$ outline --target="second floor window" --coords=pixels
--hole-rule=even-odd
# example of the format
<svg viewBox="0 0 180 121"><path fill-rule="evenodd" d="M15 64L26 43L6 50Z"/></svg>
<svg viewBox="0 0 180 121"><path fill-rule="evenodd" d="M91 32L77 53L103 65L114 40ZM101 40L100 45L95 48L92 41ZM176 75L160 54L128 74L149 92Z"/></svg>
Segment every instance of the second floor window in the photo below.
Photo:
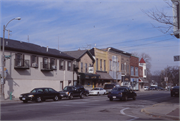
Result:
<svg viewBox="0 0 180 121"><path fill-rule="evenodd" d="M126 69L128 74L129 72L129 65L125 66L128 68Z"/></svg>
<svg viewBox="0 0 180 121"><path fill-rule="evenodd" d="M85 63L85 70L86 74L88 71L87 67L88 69L87 64L87 63Z"/></svg>
<svg viewBox="0 0 180 121"><path fill-rule="evenodd" d="M64 60L60 60L59 62L60 68L59 66L60 70L65 70L65 61Z"/></svg>
<svg viewBox="0 0 180 121"><path fill-rule="evenodd" d="M112 62L111 64L112 61L111 60L109 61L110 65L109 63L110 67L110 71L112 71Z"/></svg>
<svg viewBox="0 0 180 121"><path fill-rule="evenodd" d="M50 65L52 69L56 69L56 60L53 58L51 58L50 61Z"/></svg>
<svg viewBox="0 0 180 121"><path fill-rule="evenodd" d="M71 71L72 69L72 62L70 61L68 61L68 71Z"/></svg>
<svg viewBox="0 0 180 121"><path fill-rule="evenodd" d="M38 67L38 57L35 55L31 55L31 66L34 67Z"/></svg>
<svg viewBox="0 0 180 121"><path fill-rule="evenodd" d="M98 69L98 57L96 60L96 72Z"/></svg>
<svg viewBox="0 0 180 121"><path fill-rule="evenodd" d="M125 64L121 63L121 68L122 72L124 69L124 65Z"/></svg>
<svg viewBox="0 0 180 121"><path fill-rule="evenodd" d="M135 76L138 76L138 67L135 67Z"/></svg>
<svg viewBox="0 0 180 121"><path fill-rule="evenodd" d="M43 60L43 68L48 68L49 67L48 64L48 58L44 57Z"/></svg>
<svg viewBox="0 0 180 121"><path fill-rule="evenodd" d="M104 71L106 71L106 60L104 60Z"/></svg>
<svg viewBox="0 0 180 121"><path fill-rule="evenodd" d="M100 71L102 71L102 59L100 59Z"/></svg>
<svg viewBox="0 0 180 121"><path fill-rule="evenodd" d="M83 62L81 62L81 72L83 72Z"/></svg>
<svg viewBox="0 0 180 121"><path fill-rule="evenodd" d="M131 76L134 76L134 68L135 67L131 66Z"/></svg>
<svg viewBox="0 0 180 121"><path fill-rule="evenodd" d="M15 56L15 65L18 66L23 66L24 64L24 55L21 53L17 53Z"/></svg>

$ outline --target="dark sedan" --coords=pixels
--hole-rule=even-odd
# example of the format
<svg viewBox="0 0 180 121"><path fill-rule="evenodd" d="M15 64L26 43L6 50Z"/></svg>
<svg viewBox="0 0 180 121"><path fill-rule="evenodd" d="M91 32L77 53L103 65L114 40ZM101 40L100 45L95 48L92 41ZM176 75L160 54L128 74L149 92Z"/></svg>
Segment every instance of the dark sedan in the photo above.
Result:
<svg viewBox="0 0 180 121"><path fill-rule="evenodd" d="M179 86L174 86L171 90L171 97L175 96L179 96Z"/></svg>
<svg viewBox="0 0 180 121"><path fill-rule="evenodd" d="M33 89L30 93L25 93L20 95L19 99L23 101L25 103L29 101L34 101L38 102L45 101L47 99L53 99L55 101L59 101L57 100L61 99L60 93L55 90L51 88L37 88Z"/></svg>
<svg viewBox="0 0 180 121"><path fill-rule="evenodd" d="M116 87L112 89L112 90L108 95L109 100L112 101L114 100L112 99L118 99L126 101L128 98L133 98L133 100L137 100L136 99L137 94L128 87Z"/></svg>

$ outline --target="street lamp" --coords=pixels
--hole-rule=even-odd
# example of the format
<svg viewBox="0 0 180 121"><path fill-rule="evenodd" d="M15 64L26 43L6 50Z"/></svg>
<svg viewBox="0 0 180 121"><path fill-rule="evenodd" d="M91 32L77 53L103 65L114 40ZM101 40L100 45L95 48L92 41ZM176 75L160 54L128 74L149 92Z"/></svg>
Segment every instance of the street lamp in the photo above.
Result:
<svg viewBox="0 0 180 121"><path fill-rule="evenodd" d="M3 48L2 52L3 51L1 58L2 69L1 67L2 74L1 87L1 99L4 99L4 81L5 83L4 78L4 64L5 60L4 51L4 45L5 31L7 26L11 21L16 20L21 20L21 17L17 17L12 19L5 25L3 25L3 46L2 44Z"/></svg>

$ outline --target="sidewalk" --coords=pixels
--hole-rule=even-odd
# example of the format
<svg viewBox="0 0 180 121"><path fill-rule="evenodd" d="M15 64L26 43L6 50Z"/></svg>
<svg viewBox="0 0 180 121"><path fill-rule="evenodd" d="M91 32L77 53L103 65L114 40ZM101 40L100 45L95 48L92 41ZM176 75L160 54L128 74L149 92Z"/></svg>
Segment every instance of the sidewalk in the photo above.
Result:
<svg viewBox="0 0 180 121"><path fill-rule="evenodd" d="M12 100L8 99L2 100L0 100L0 104L7 104L12 103L10 104L15 103L19 103L23 101L21 101L17 98L13 98Z"/></svg>
<svg viewBox="0 0 180 121"><path fill-rule="evenodd" d="M161 117L173 120L180 120L179 109L180 109L180 105L176 104L171 104L167 103L163 102L165 103L159 103L145 108L141 109L141 112L143 112L149 115L156 116L154 117L159 117L159 118Z"/></svg>

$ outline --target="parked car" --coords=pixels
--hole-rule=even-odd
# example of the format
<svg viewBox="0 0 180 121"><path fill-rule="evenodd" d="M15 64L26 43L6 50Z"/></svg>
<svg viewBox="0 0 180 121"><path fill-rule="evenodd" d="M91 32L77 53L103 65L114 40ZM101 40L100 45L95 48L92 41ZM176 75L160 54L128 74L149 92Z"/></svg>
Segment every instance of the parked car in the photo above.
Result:
<svg viewBox="0 0 180 121"><path fill-rule="evenodd" d="M157 90L157 86L150 86L149 90Z"/></svg>
<svg viewBox="0 0 180 121"><path fill-rule="evenodd" d="M175 96L179 96L179 86L174 86L171 90L171 97Z"/></svg>
<svg viewBox="0 0 180 121"><path fill-rule="evenodd" d="M144 90L149 90L149 86L144 86Z"/></svg>
<svg viewBox="0 0 180 121"><path fill-rule="evenodd" d="M88 96L89 94L89 90L85 89L82 85L77 85L75 86L78 90L79 88L81 92L82 91L85 96Z"/></svg>
<svg viewBox="0 0 180 121"><path fill-rule="evenodd" d="M104 89L106 90L106 94L108 94L113 88L117 86L118 87L121 85L114 83L108 83L104 85Z"/></svg>
<svg viewBox="0 0 180 121"><path fill-rule="evenodd" d="M89 95L101 95L106 94L106 90L102 89L104 88L100 88L96 87L98 88L93 88L90 92L89 90Z"/></svg>
<svg viewBox="0 0 180 121"><path fill-rule="evenodd" d="M162 87L157 87L157 90L166 90Z"/></svg>
<svg viewBox="0 0 180 121"><path fill-rule="evenodd" d="M47 99L53 99L55 101L59 101L57 100L61 99L60 93L55 90L52 88L35 88L29 93L24 93L20 95L19 99L23 101L25 103L27 103L29 101L34 101L38 102L45 101Z"/></svg>
<svg viewBox="0 0 180 121"><path fill-rule="evenodd" d="M126 101L128 98L133 98L133 100L136 100L137 94L132 90L128 87L116 87L112 89L112 90L107 96L111 102L112 101L114 100L112 99L118 99Z"/></svg>
<svg viewBox="0 0 180 121"><path fill-rule="evenodd" d="M79 88L74 87L76 86L68 86L64 87L64 88L61 92L60 90L60 94L62 98L66 98L73 99L74 97L78 97L83 98L84 96L84 92Z"/></svg>

